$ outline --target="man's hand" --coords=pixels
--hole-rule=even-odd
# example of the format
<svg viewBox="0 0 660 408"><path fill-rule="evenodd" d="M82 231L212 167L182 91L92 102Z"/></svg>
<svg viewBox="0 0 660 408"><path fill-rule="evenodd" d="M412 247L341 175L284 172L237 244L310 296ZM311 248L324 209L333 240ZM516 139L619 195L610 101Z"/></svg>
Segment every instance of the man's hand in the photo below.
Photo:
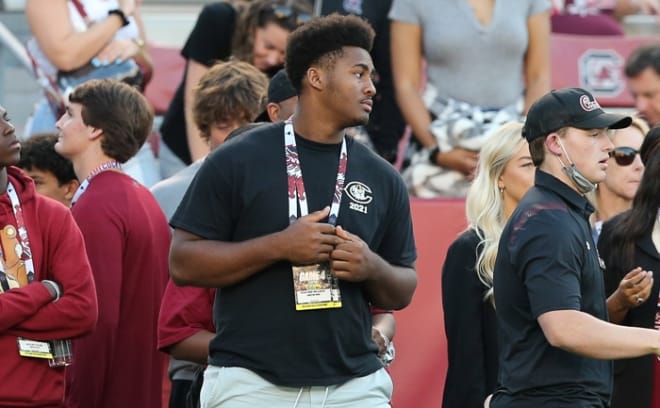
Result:
<svg viewBox="0 0 660 408"><path fill-rule="evenodd" d="M330 260L330 256L336 244L340 241L335 232L335 227L328 223L320 222L328 217L330 210L329 206L323 209L299 218L282 232L282 238L288 247L287 259L295 265L315 264Z"/></svg>
<svg viewBox="0 0 660 408"><path fill-rule="evenodd" d="M360 282L369 278L370 269L369 266L369 258L371 251L366 243L357 236L346 231L340 226L336 227L336 235L340 240L331 254L332 266L333 275L340 279L353 282Z"/></svg>

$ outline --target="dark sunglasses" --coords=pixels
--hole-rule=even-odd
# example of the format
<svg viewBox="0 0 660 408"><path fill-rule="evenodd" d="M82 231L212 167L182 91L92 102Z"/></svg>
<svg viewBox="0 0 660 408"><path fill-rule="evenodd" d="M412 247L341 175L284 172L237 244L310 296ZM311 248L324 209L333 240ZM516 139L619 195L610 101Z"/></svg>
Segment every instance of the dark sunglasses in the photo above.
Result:
<svg viewBox="0 0 660 408"><path fill-rule="evenodd" d="M281 5L275 4L272 8L273 12L275 16L278 20L289 20L293 21L297 25L301 25L311 20L312 16L311 14L299 12L293 8L285 5Z"/></svg>
<svg viewBox="0 0 660 408"><path fill-rule="evenodd" d="M617 147L613 150L609 152L609 157L614 158L617 165L622 166L627 166L632 164L635 158L635 156L639 154L639 151L627 146L623 146L621 147Z"/></svg>

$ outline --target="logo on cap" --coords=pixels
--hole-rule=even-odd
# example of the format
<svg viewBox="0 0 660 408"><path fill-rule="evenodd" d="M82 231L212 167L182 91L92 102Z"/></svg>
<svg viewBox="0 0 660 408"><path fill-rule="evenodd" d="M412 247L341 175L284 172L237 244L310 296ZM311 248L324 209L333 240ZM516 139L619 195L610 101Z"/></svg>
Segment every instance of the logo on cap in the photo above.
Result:
<svg viewBox="0 0 660 408"><path fill-rule="evenodd" d="M588 95L582 95L579 100L582 109L588 112L600 108L600 106L596 100L592 101L590 100Z"/></svg>

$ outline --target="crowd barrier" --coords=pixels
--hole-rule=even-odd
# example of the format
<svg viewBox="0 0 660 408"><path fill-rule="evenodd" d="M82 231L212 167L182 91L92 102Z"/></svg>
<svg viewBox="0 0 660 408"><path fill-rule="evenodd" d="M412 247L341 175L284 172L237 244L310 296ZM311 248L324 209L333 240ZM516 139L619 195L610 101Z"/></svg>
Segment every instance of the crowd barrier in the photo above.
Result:
<svg viewBox="0 0 660 408"><path fill-rule="evenodd" d="M466 227L464 199L423 199L411 198L411 205L418 256L417 266L418 278L418 285L411 304L402 311L395 312L396 326L395 344L397 353L396 358L390 369L394 384L393 408L440 408L447 365L447 352L441 294L441 270L448 246Z"/></svg>

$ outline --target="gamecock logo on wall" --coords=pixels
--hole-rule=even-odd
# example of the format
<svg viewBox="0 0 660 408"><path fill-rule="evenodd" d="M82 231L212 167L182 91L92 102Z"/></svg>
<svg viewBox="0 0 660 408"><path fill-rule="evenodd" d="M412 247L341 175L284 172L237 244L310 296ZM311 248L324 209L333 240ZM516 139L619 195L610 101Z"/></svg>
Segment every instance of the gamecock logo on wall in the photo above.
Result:
<svg viewBox="0 0 660 408"><path fill-rule="evenodd" d="M619 95L625 88L625 79L623 73L624 59L614 50L610 49L602 50L589 49L581 55L578 65L580 85L595 95L613 97Z"/></svg>

